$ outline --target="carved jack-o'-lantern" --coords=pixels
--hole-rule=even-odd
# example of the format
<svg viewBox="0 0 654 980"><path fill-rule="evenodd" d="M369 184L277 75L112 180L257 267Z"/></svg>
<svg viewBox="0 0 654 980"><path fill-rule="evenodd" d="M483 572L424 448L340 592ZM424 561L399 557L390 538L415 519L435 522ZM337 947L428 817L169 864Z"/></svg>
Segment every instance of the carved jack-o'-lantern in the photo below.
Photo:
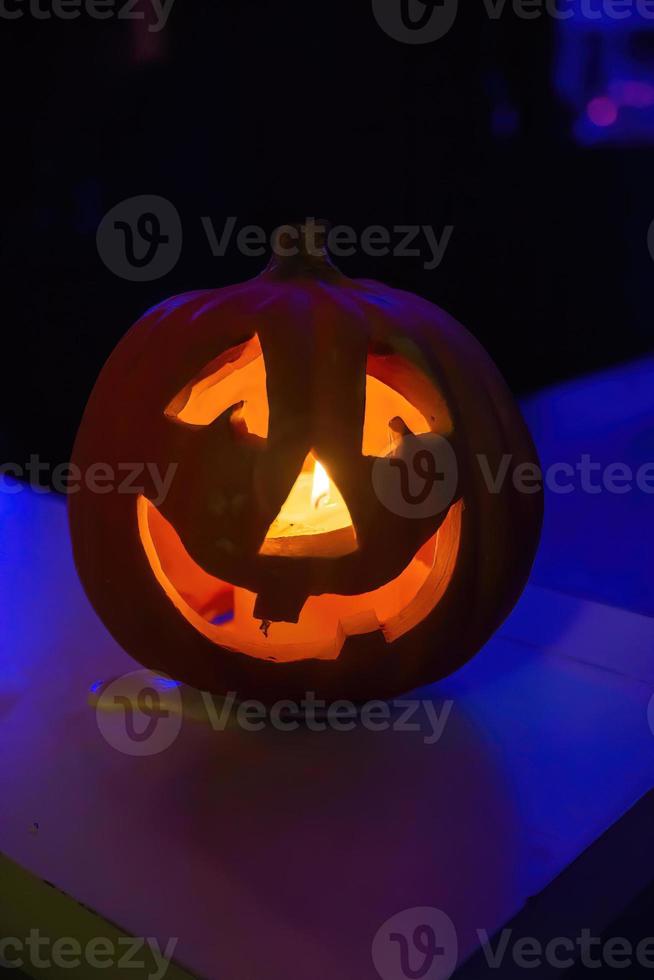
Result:
<svg viewBox="0 0 654 980"><path fill-rule="evenodd" d="M100 462L116 473L132 462L148 463L140 493L129 492L120 482L98 488L89 478L69 501L72 537L78 573L95 608L118 642L143 664L207 690L270 701L313 693L324 699L389 697L446 675L472 656L506 617L523 588L533 560L542 518L542 492L519 493L510 475L515 467L537 461L532 442L517 408L489 356L464 329L428 301L371 281L351 281L305 244L293 258L274 258L264 273L243 285L175 297L150 310L121 341L100 375L87 406L75 446L74 461L87 476ZM508 455L512 464L500 487L491 483Z"/></svg>

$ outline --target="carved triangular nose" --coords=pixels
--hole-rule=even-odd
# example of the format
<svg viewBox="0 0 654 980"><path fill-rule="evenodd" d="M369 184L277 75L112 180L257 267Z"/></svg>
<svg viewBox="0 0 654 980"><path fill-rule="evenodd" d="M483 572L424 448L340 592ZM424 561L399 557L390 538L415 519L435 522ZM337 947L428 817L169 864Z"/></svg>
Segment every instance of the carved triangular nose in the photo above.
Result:
<svg viewBox="0 0 654 980"><path fill-rule="evenodd" d="M270 527L259 554L293 557L339 557L357 550L356 534L348 508L339 490L313 452L309 452L298 476L288 496Z"/></svg>

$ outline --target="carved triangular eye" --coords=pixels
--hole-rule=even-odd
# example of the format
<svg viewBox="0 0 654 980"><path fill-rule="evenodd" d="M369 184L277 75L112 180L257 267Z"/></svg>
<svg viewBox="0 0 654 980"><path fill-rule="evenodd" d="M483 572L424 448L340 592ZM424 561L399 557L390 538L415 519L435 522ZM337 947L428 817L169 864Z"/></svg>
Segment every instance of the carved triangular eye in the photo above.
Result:
<svg viewBox="0 0 654 980"><path fill-rule="evenodd" d="M442 435L449 435L453 428L452 420L444 397L424 372L404 357L392 353L382 354L369 352L366 371L366 393L362 451L364 455L377 456L386 456L393 450L394 442L391 421L396 418L401 419L409 430L417 435L436 431Z"/></svg>
<svg viewBox="0 0 654 980"><path fill-rule="evenodd" d="M226 351L208 365L174 397L164 411L167 416L179 422L198 427L210 424L233 405L243 403L239 413L240 419L246 423L248 432L267 439L268 431L269 411L266 386L266 372L262 349L258 336L254 336L247 341Z"/></svg>
<svg viewBox="0 0 654 980"><path fill-rule="evenodd" d="M310 451L287 498L269 529L259 554L292 557L339 557L357 550L356 534L348 508L338 488L314 454Z"/></svg>

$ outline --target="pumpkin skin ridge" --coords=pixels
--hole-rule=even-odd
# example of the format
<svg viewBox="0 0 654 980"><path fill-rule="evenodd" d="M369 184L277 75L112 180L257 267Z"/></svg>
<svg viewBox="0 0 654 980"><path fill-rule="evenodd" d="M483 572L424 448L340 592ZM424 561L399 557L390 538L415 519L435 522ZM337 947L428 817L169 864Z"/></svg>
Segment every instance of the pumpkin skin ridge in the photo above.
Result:
<svg viewBox="0 0 654 980"><path fill-rule="evenodd" d="M469 600L463 616L457 614L456 601L466 597L470 582L470 568L464 565L455 569L455 579L431 617L389 646L378 633L347 637L338 660L271 663L231 651L224 658L214 644L197 634L190 639L179 623L172 629L174 617L164 616L167 625L150 633L137 622L114 621L120 587L116 586L116 572L110 569L111 594L103 594L110 547L99 556L92 538L94 527L93 511L83 514L88 498L84 494L76 504L71 502L71 529L76 562L96 608L116 638L128 650L139 649L139 659L154 669L160 669L220 694L236 688L241 696L255 696L267 701L312 690L330 697L350 697L355 700L399 694L429 680L437 680L461 664L493 628L490 623L503 619L522 589L532 558L529 545L538 537L537 503L525 505L516 517L508 497L504 504L505 519L522 529L525 536L521 545L519 532L508 536L503 556L506 578L488 593L486 613L475 623ZM170 322L191 321L194 328L217 315L233 315L241 328L233 333L245 337L271 302L285 293L301 290L309 299L319 292L312 277L268 281L265 274L223 290L195 291L177 296L174 309L168 300L151 308L121 341L102 372L105 377L138 353L142 364L148 359L148 347L160 341L154 334L166 324L168 348L183 330L170 328ZM368 321L377 313L362 303L361 289L374 288L378 296L401 296L400 312L390 314L393 333L410 334L406 306L432 321L428 328L439 333L445 324L447 337L439 340L448 349L453 338L459 342L464 328L427 301L373 281L332 278L328 283L321 279L319 294L322 298L340 290ZM521 451L535 462L535 452L529 453L530 437L493 362L467 331L465 344L456 343L455 362L472 358L495 417L500 420L501 446L515 452L516 435L522 424ZM448 391L448 370L430 353L430 365L454 418L454 442L460 438L459 400ZM472 489L463 489L465 537L479 541L480 529L471 521L478 505ZM134 574L146 596L145 605L154 611L161 605L155 590L147 587L147 572L142 568ZM73 456L92 463L95 449L80 431ZM489 372L503 384L499 399L509 407L499 412L485 373ZM101 392L89 401L90 418L101 421L106 405ZM135 531L117 517L114 526L119 539L133 540ZM474 593L483 593L481 568ZM184 647L185 664L174 644ZM512 433L505 432L507 416L512 423ZM121 424L125 432L129 426L130 417Z"/></svg>

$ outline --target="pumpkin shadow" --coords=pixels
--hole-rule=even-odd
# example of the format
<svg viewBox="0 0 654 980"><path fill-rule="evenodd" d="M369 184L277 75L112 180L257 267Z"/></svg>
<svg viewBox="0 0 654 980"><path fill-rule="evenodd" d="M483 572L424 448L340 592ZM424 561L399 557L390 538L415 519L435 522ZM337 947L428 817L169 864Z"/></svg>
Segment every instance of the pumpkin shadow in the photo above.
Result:
<svg viewBox="0 0 654 980"><path fill-rule="evenodd" d="M184 731L184 759L194 761L175 772L173 801L159 801L176 815L168 828L193 839L195 849L222 879L226 875L240 894L243 934L233 928L221 950L221 969L243 963L249 926L255 921L262 956L255 966L270 978L296 976L312 976L311 955L324 964L320 974L362 979L375 976L370 950L375 933L388 918L404 910L428 905L442 910L456 923L460 957L474 947L477 927L491 930L512 911L521 858L516 810L506 776L487 739L459 702L454 703L439 742L428 744L433 731L423 712L420 731L313 732L303 728L289 734L268 729L255 734L236 729L216 732L203 725Z"/></svg>

